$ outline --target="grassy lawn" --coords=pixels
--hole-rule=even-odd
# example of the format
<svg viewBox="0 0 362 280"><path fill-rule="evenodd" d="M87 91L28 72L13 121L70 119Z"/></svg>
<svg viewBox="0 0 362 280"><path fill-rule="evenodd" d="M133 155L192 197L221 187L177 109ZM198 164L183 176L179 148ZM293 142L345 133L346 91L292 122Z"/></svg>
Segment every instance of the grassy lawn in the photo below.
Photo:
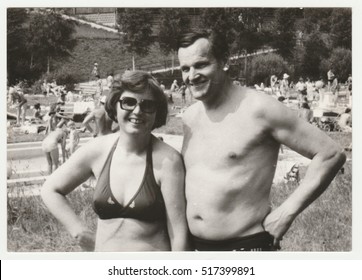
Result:
<svg viewBox="0 0 362 280"><path fill-rule="evenodd" d="M303 251L350 251L352 244L352 167L352 162L348 161L344 167L344 173L339 172L329 187L312 205L299 215L282 241L282 251L290 251L294 252ZM8 251L15 252L71 252L82 251L79 247L65 230L49 213L41 200L39 196L28 197L8 198L7 209L7 233L8 237L7 241ZM77 213L91 229L96 229L96 216L91 206L92 190L83 191L77 190L68 195L70 203ZM271 202L273 207L277 207L298 186L293 183L283 183L273 185L271 193ZM332 137L344 143L348 143L351 139L351 134L333 134ZM302 178L305 172L305 168L300 170Z"/></svg>
<svg viewBox="0 0 362 280"><path fill-rule="evenodd" d="M344 167L344 175L340 172L332 182L326 191L302 213L296 219L289 230L284 237L281 245L283 251L350 251L352 248L352 235L351 237L352 228L352 162L347 162ZM271 198L272 204L275 208L288 197L298 185L291 183L281 183L272 187Z"/></svg>
<svg viewBox="0 0 362 280"><path fill-rule="evenodd" d="M338 174L325 193L305 211L299 215L282 241L282 251L350 251L352 242L352 214L351 201L352 197L351 174L351 163L347 163L345 167L345 174ZM49 213L38 195L32 197L8 198L8 225L7 229L8 239L8 251L15 252L59 252L82 251L79 247L65 230ZM96 225L96 216L91 207L92 190L82 191L76 190L69 195L69 201L74 209L90 228L95 229ZM295 189L295 185L283 183L272 187L272 205L276 206L282 201Z"/></svg>

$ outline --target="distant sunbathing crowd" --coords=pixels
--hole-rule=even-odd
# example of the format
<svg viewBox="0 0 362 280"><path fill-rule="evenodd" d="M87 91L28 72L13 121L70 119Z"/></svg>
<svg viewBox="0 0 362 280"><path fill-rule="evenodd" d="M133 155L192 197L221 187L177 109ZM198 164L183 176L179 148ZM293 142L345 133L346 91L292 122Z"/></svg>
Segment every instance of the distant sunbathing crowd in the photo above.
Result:
<svg viewBox="0 0 362 280"><path fill-rule="evenodd" d="M108 116L104 108L106 97L102 91L96 91L94 95L85 98L81 95L75 94L71 91L66 92L65 86L57 86L55 80L51 83L47 83L45 79L42 88L43 95L54 95L58 97L57 101L51 104L48 108L44 108L40 103L36 103L32 106L33 112L32 117L26 119L26 112L28 108L27 101L21 83L14 86L10 86L8 92L8 102L11 107L16 107L17 111L16 122L15 126L30 125L37 125L37 132L47 134L42 143L42 148L48 163L48 173L50 174L56 170L61 162L59 150L60 149L63 163L74 153L79 146L80 134L89 131L94 137L108 134L117 131L117 125ZM76 123L73 119L74 116L64 113L64 105L79 101L90 101L96 104L95 108L84 113L80 126L77 127ZM112 82L110 76L107 81Z"/></svg>

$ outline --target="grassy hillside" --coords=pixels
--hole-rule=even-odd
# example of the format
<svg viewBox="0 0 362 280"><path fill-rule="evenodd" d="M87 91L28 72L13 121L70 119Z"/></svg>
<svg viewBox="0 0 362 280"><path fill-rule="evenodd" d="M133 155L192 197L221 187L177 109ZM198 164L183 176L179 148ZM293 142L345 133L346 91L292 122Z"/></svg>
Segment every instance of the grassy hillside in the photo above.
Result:
<svg viewBox="0 0 362 280"><path fill-rule="evenodd" d="M76 28L77 45L72 52L70 57L54 64L52 71L56 70L74 75L80 82L88 80L91 71L93 67L94 62L98 62L102 79L106 76L107 72L111 72L115 73L125 71L127 68L132 69L132 55L124 50L123 49L119 39L119 35L99 29L91 28L89 25L79 24ZM149 71L165 68L171 66L171 55L166 55L162 53L156 45L150 46L150 54L144 57L135 56L136 68L139 69Z"/></svg>

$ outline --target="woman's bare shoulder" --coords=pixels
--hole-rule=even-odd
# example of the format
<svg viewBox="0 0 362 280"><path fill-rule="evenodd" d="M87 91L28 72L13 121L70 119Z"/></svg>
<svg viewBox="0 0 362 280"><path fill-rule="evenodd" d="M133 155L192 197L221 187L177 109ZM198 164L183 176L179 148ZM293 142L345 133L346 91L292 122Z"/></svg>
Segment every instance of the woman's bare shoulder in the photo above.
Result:
<svg viewBox="0 0 362 280"><path fill-rule="evenodd" d="M175 186L178 184L169 184L166 182L176 182L184 177L185 171L183 162L181 154L177 150L161 140L154 138L153 141L153 165L155 177L158 183L162 185L162 190L166 186ZM170 189L169 187L165 189Z"/></svg>
<svg viewBox="0 0 362 280"><path fill-rule="evenodd" d="M153 152L154 161L165 164L178 164L182 161L181 154L173 147L161 140L155 137L153 137L153 148L154 154Z"/></svg>
<svg viewBox="0 0 362 280"><path fill-rule="evenodd" d="M92 158L97 157L104 153L106 153L115 142L118 138L118 133L113 133L115 134L104 135L106 136L101 136L93 138L90 139L83 144L81 146L77 151L77 153L81 154L88 155L89 158Z"/></svg>

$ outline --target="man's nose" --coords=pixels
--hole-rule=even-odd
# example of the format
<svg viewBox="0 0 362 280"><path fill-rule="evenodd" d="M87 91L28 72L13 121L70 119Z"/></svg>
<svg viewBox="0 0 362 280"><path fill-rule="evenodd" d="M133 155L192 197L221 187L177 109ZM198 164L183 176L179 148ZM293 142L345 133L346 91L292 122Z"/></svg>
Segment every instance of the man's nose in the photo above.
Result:
<svg viewBox="0 0 362 280"><path fill-rule="evenodd" d="M199 76L199 75L198 71L194 68L192 68L194 67L190 68L189 75L189 80L191 81L196 80Z"/></svg>

